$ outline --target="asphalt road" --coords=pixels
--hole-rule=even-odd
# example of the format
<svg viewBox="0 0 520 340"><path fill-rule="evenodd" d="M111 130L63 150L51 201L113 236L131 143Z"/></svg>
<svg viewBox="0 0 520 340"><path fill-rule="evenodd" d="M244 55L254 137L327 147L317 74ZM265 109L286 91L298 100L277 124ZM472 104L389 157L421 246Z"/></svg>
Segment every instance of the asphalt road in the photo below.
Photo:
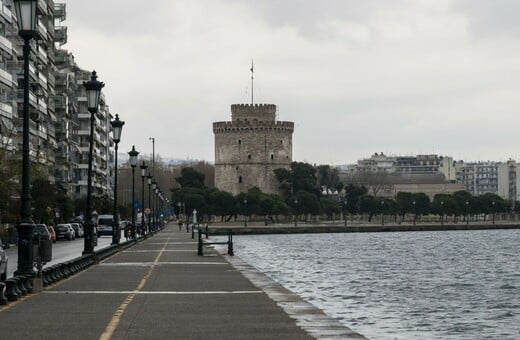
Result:
<svg viewBox="0 0 520 340"><path fill-rule="evenodd" d="M52 261L45 264L44 267L50 266L54 264L63 262L81 256L84 248L84 238L77 238L71 241L65 240L59 240L55 243L53 243L53 248ZM12 246L6 250L8 257L7 277L11 277L17 268L18 250L16 246ZM109 246L112 241L112 236L102 236L98 238L98 246L93 249L97 250L102 249ZM122 235L121 242L126 241Z"/></svg>

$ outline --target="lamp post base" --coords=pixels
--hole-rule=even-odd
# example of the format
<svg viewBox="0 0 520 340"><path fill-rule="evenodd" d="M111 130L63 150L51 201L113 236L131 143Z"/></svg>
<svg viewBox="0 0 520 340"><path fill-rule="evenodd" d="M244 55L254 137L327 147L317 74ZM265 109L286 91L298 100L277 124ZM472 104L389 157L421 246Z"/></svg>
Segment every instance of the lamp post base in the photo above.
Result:
<svg viewBox="0 0 520 340"><path fill-rule="evenodd" d="M14 273L14 276L31 275L35 276L35 272L33 267L34 253L33 236L34 228L34 224L31 222L23 222L17 225L18 239L18 265L17 269Z"/></svg>

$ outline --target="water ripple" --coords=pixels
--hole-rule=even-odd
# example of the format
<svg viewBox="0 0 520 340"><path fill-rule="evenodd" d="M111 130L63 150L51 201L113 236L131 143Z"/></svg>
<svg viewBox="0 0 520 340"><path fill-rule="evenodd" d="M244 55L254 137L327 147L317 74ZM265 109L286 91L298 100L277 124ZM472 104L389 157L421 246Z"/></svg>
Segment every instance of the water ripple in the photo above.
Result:
<svg viewBox="0 0 520 340"><path fill-rule="evenodd" d="M379 339L514 339L520 336L520 289L517 283L520 273L520 230L515 230L465 231L349 234L240 236L235 239L236 252L246 261L286 287L297 293L346 325L370 338Z"/></svg>

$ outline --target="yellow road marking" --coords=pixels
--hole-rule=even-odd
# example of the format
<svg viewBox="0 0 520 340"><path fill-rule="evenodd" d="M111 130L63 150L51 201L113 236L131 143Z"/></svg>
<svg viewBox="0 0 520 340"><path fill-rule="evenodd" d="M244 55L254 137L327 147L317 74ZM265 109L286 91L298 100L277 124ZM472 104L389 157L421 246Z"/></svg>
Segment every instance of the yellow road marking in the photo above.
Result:
<svg viewBox="0 0 520 340"><path fill-rule="evenodd" d="M122 303L116 310L107 326L104 331L101 335L99 339L102 340L110 340L120 322L121 317L130 303L132 302L136 295L135 293L130 293ZM155 259L150 268L147 274L143 277L138 285L134 291L140 291L145 285L159 261L160 258L164 252L166 248L167 244L166 243Z"/></svg>

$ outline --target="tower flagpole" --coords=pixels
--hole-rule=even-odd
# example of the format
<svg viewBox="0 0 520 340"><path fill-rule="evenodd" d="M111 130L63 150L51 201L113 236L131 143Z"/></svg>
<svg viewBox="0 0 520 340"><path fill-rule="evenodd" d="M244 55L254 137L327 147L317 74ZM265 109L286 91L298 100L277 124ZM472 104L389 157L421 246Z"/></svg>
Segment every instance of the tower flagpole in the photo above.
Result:
<svg viewBox="0 0 520 340"><path fill-rule="evenodd" d="M251 103L253 106L254 102L254 86L253 88L254 82L254 70L253 61L252 59L251 70L250 68L251 74Z"/></svg>

